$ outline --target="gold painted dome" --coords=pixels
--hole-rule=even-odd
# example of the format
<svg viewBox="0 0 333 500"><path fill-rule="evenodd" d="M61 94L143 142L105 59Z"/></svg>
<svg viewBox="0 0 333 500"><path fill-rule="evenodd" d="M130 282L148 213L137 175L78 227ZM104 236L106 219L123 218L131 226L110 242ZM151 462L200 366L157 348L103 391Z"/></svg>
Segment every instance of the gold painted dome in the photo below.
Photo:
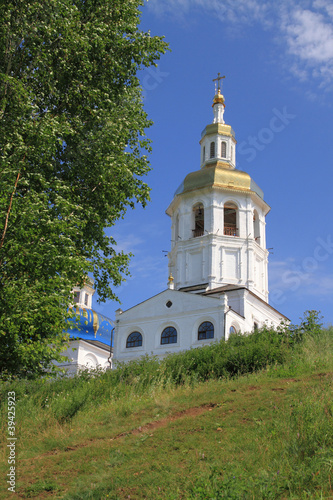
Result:
<svg viewBox="0 0 333 500"><path fill-rule="evenodd" d="M225 101L224 96L220 93L220 89L218 89L218 93L214 96L213 103L212 107L213 106L216 104L220 103L224 105L225 107Z"/></svg>
<svg viewBox="0 0 333 500"><path fill-rule="evenodd" d="M205 167L197 171L189 173L185 178L181 189L177 194L185 193L190 191L202 189L207 187L235 191L241 191L254 192L263 199L263 192L256 184L246 172L230 168L230 164L220 161L215 161L217 162L206 164Z"/></svg>

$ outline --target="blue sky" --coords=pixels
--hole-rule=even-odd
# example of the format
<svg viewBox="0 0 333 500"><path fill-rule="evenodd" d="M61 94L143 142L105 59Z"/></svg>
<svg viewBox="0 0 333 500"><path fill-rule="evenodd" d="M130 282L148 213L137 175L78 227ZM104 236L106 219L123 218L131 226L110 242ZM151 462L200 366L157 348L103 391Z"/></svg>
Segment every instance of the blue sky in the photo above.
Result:
<svg viewBox="0 0 333 500"><path fill-rule="evenodd" d="M235 129L237 142L237 168L248 172L262 189L271 210L267 217L267 247L272 249L269 258L270 303L296 323L307 309L321 310L325 323L333 323L333 226L332 221L333 159L333 4L327 0L269 2L253 0L149 0L142 9L142 29L151 31L152 35L164 35L172 50L161 58L158 67L143 71L141 75L146 111L155 124L146 133L153 140L150 160L153 169L146 179L151 188L151 201L146 209L138 208L128 213L111 231L121 249L135 253L130 266L131 276L117 291L122 304L111 302L99 305L94 301L94 309L113 319L115 310L120 307L124 310L166 289L168 273L166 251L170 250L171 226L169 218L165 213L176 189L186 175L200 167L200 152L199 141L201 132L213 119L211 104L214 94L213 80L219 71L224 76L223 91L226 100L225 121Z"/></svg>

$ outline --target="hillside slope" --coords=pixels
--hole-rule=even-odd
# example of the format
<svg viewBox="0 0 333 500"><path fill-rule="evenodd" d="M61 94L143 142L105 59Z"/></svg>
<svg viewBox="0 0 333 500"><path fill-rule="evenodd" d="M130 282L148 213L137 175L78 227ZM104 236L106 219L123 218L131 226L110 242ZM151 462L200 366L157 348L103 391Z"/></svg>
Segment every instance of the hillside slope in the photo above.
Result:
<svg viewBox="0 0 333 500"><path fill-rule="evenodd" d="M16 493L9 493L3 480L1 486L1 498L120 499L220 499L333 498L331 479L333 463L333 409L332 396L333 374L333 330L319 330L304 336L288 353L282 363L275 362L251 374L216 379L213 374L204 381L188 375L176 383L170 373L166 376L165 369L154 360L146 359L130 368L119 367L117 383L108 373L91 377L87 374L72 380L17 382L2 387L2 396L9 389L17 391L17 476ZM2 448L1 477L6 477L8 449ZM3 424L2 435L6 441L6 428ZM164 377L155 375L164 370Z"/></svg>

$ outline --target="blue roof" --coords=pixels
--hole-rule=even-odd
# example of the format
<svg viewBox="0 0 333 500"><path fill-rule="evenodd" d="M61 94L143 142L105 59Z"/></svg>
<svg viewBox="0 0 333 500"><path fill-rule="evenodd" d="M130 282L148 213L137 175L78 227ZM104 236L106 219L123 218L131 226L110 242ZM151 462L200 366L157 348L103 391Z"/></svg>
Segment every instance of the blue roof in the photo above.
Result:
<svg viewBox="0 0 333 500"><path fill-rule="evenodd" d="M109 345L111 341L111 333L114 326L112 320L91 309L88 309L76 307L76 314L80 317L76 318L72 318L68 320L69 324L67 331L70 335L71 338L81 337L81 339L92 340L98 340Z"/></svg>

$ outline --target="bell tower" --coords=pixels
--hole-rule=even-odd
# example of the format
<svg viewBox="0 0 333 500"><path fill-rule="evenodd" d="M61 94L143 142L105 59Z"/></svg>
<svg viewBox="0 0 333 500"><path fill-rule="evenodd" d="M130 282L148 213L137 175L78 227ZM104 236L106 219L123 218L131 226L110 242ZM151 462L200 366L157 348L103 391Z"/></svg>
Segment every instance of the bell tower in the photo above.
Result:
<svg viewBox="0 0 333 500"><path fill-rule="evenodd" d="M236 169L236 143L235 134L231 126L224 122L225 100L221 92L221 82L224 77L219 75L213 81L217 82L213 102L213 122L205 127L201 135L200 146L200 169L188 174L177 190L166 212L171 217L172 227L171 250L168 255L170 275L174 278L173 285L176 290L202 292L230 285L245 287L268 303L268 278L267 273L268 253L266 249L265 218L270 208L264 200L263 192L247 173Z"/></svg>

